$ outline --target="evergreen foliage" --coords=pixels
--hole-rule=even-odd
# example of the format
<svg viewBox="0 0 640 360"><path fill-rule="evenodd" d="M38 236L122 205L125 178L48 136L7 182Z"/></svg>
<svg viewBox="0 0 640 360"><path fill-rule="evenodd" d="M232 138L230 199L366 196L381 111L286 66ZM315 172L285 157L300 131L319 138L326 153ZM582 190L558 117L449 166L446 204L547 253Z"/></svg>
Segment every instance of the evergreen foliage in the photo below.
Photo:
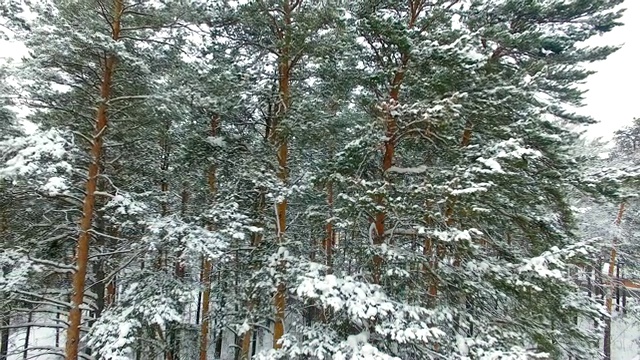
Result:
<svg viewBox="0 0 640 360"><path fill-rule="evenodd" d="M580 275L600 264L603 246L584 226L585 218L576 205L623 199L637 177L630 167L584 168L578 133L569 129L594 122L569 110L583 101L578 85L590 75L583 64L605 59L616 47L584 47L581 42L619 26L621 0L408 0L312 1L308 0L202 1L105 0L89 1L46 0L28 2L34 19L15 28L31 52L14 73L20 89L19 105L31 110L28 120L40 126L34 134L13 133L0 143L0 239L0 309L13 335L35 327L53 329L55 344L9 348L9 353L59 353L67 359L488 359L599 359L601 331L576 324L602 320L602 306L582 288ZM619 133L619 147L635 149L637 133L632 128ZM13 117L0 108L0 132Z"/></svg>

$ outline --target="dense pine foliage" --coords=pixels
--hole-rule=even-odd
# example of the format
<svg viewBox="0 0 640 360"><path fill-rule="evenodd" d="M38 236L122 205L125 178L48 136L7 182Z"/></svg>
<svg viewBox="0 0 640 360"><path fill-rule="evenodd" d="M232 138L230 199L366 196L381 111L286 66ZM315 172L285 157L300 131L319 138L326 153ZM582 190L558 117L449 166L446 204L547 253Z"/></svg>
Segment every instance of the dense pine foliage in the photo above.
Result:
<svg viewBox="0 0 640 360"><path fill-rule="evenodd" d="M584 64L605 59L615 47L585 47L584 42L619 25L621 0L249 0L163 1L153 0L35 0L0 3L0 16L29 50L29 56L0 73L0 121L0 314L2 334L0 358L58 355L71 359L595 359L610 356L600 343L609 323L607 269L601 270L615 249L629 256L637 252L632 241L621 243L617 207L633 209L639 125L621 131L609 159L601 159L599 144L585 144L574 129L593 120L570 111L583 102L578 85L590 75ZM9 104L29 110L27 119L17 119ZM20 124L26 120L39 126L26 134ZM593 295L594 282L603 296Z"/></svg>

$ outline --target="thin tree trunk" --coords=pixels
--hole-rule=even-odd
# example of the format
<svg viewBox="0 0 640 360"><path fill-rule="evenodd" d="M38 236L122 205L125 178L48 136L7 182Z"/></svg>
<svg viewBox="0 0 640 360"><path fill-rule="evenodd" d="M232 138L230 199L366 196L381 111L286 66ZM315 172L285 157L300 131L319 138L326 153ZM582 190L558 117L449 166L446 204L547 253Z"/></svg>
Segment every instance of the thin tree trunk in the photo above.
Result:
<svg viewBox="0 0 640 360"><path fill-rule="evenodd" d="M221 328L218 332L216 337L216 341L214 353L215 358L217 359L221 358L222 353L223 337L223 329Z"/></svg>
<svg viewBox="0 0 640 360"><path fill-rule="evenodd" d="M171 125L169 121L165 121L164 133L162 135L160 145L162 149L162 154L160 167L161 175L160 188L162 195L161 204L161 216L164 217L169 215L169 208L168 197L169 191L168 172L170 161L170 148L169 133ZM168 347L165 351L165 360L179 360L179 341L177 332L178 332L176 323L170 323L167 329L167 343ZM160 251L158 262L158 268L161 268L167 265L167 259L168 253L166 249ZM176 277L179 277L177 265L175 267L176 273Z"/></svg>
<svg viewBox="0 0 640 360"><path fill-rule="evenodd" d="M0 324L4 327L0 332L0 360L8 360L8 347L10 332L9 333L10 317L8 311L3 314L2 320Z"/></svg>
<svg viewBox="0 0 640 360"><path fill-rule="evenodd" d="M600 305L604 305L602 297L602 292L603 284L602 277L603 259L600 257L598 257L594 270L593 293L594 298ZM598 326L598 321L594 319L594 328Z"/></svg>
<svg viewBox="0 0 640 360"><path fill-rule="evenodd" d="M295 60L291 58L291 26L292 20L291 16L293 11L302 2L297 2L292 5L288 0L284 2L283 10L285 26L284 32L281 36L281 40L284 40L284 44L280 51L280 55L278 59L278 88L280 97L275 116L276 123L272 124L273 128L271 139L277 147L277 157L279 168L276 175L285 186L288 182L289 173L288 168L288 142L281 123L291 105L290 84L290 74ZM278 350L282 346L280 340L284 334L284 323L286 303L286 286L283 280L279 279L277 286L277 290L274 298L275 312L273 340L273 348ZM279 245L284 244L286 227L287 223L286 216L288 204L287 199L284 198L276 204L276 238Z"/></svg>
<svg viewBox="0 0 640 360"><path fill-rule="evenodd" d="M24 346L23 356L23 360L27 360L29 358L28 353L31 331L31 326L27 325L25 333ZM30 324L32 323L33 313L33 311L29 311L28 316L27 322Z"/></svg>
<svg viewBox="0 0 640 360"><path fill-rule="evenodd" d="M203 265L203 283L204 287L202 299L202 311L201 313L202 319L200 337L200 345L199 360L207 360L209 329L209 307L211 291L211 277L212 265L210 260L206 256Z"/></svg>
<svg viewBox="0 0 640 360"><path fill-rule="evenodd" d="M244 333L243 336L241 346L240 356L240 360L248 360L251 358L250 354L251 342L252 336L254 332L253 325L252 327L250 323L251 328ZM250 304L249 310L251 313L252 309L252 304Z"/></svg>
<svg viewBox="0 0 640 360"><path fill-rule="evenodd" d="M249 330L243 334L243 338L241 343L240 358L242 360L247 360L251 358L250 352L251 348L251 341L252 335L255 336L255 332L253 324L249 324L250 326ZM260 219L256 225L258 227L264 227L264 219L265 197L265 192L260 188L256 204L256 210L258 218ZM252 247L257 248L259 247L262 241L262 233L256 232L253 236L251 242ZM254 306L254 302L251 298L247 305L249 315L252 313Z"/></svg>
<svg viewBox="0 0 640 360"><path fill-rule="evenodd" d="M387 181L387 171L393 166L396 147L397 135L397 123L395 117L392 115L393 107L398 104L400 91L402 85L407 71L410 59L410 52L406 50L400 53L400 65L396 71L393 78L390 83L389 102L383 110L386 138L383 145L382 174L383 178ZM373 222L375 233L371 235L373 241L373 245L381 245L384 241L386 211L382 210L375 214ZM424 7L424 2L420 0L409 0L410 9L408 25L408 29L413 29L418 18ZM373 262L373 282L379 285L381 278L381 272L383 260L379 255L374 255ZM376 197L376 204L384 209L385 198L382 194Z"/></svg>
<svg viewBox="0 0 640 360"><path fill-rule="evenodd" d="M587 295L590 299L591 298L591 294L593 291L593 285L591 281L591 277L593 274L593 270L592 270L590 265L587 265L587 269L589 272L589 274L587 276Z"/></svg>
<svg viewBox="0 0 640 360"><path fill-rule="evenodd" d="M205 256L203 264L202 274L204 290L203 289L202 304L202 310L201 314L202 318L200 341L200 345L199 360L207 360L209 333L209 327L210 323L209 318L209 310L211 291L211 280L212 264L209 258ZM217 191L216 167L212 164L209 169L208 174L208 182L212 199L213 199ZM212 117L210 125L211 127L211 136L214 137L218 135L220 116L216 114ZM209 225L209 231L213 230L213 226Z"/></svg>
<svg viewBox="0 0 640 360"><path fill-rule="evenodd" d="M10 331L8 327L10 324L10 316L11 314L9 309L8 309L0 314L0 324L5 327L5 328L0 331L0 360L8 360L8 346ZM7 213L5 210L0 210L0 236L1 234L0 240L4 241L4 235L9 229Z"/></svg>
<svg viewBox="0 0 640 360"><path fill-rule="evenodd" d="M197 300L196 315L195 323L200 325L201 319L202 297L203 295L202 291L199 291ZM204 285L205 261L204 255L201 260L200 273L200 283Z"/></svg>
<svg viewBox="0 0 640 360"><path fill-rule="evenodd" d="M181 345L180 336L180 331L178 324L174 324L169 334L170 348L169 354L167 354L167 360L180 360L180 354ZM183 279L185 275L185 266L181 258L182 256L183 249L179 248L176 255L174 270L175 274L178 279ZM181 202L180 215L184 218L186 211L189 194L185 186L181 195ZM164 192L168 191L168 185L162 189ZM168 144L165 149L168 153ZM163 212L169 210L163 208ZM165 155L168 159L168 154ZM168 164L165 168L168 169Z"/></svg>
<svg viewBox="0 0 640 360"><path fill-rule="evenodd" d="M334 206L334 193L333 182L330 178L327 184L327 197L328 213L329 219L326 225L326 236L323 242L326 259L327 273L330 274L333 272L333 255L335 244L335 231L333 226ZM333 157L334 149L333 144L330 145L329 152L329 159L333 161Z"/></svg>
<svg viewBox="0 0 640 360"><path fill-rule="evenodd" d="M55 333L55 340L54 344L57 349L60 345L60 332L58 328L56 328ZM60 314L58 313L56 313L56 324L60 324Z"/></svg>
<svg viewBox="0 0 640 360"><path fill-rule="evenodd" d="M616 268L616 282L615 286L616 300L616 312L620 312L620 287L621 282L620 273L620 262L618 262Z"/></svg>
<svg viewBox="0 0 640 360"><path fill-rule="evenodd" d="M608 316L605 319L605 325L604 344L603 348L605 360L611 360L611 328L612 306L612 301L615 284L613 276L614 276L614 268L616 263L617 251L617 240L615 236L612 239L612 243L609 262L608 275L609 286L606 297L606 308ZM625 202L622 202L619 207L619 210L614 224L619 227L625 211Z"/></svg>
<svg viewBox="0 0 640 360"><path fill-rule="evenodd" d="M257 343L258 345L257 339L258 335L258 331L253 331L252 342L251 357L255 356L257 349Z"/></svg>
<svg viewBox="0 0 640 360"><path fill-rule="evenodd" d="M80 225L80 234L77 245L76 254L76 271L73 277L73 294L68 319L67 337L65 349L65 360L78 360L80 333L80 327L82 319L82 313L80 308L84 300L84 294L88 263L89 247L91 236L90 231L92 227L95 201L95 194L99 172L99 163L103 147L103 138L108 122L106 101L110 98L113 74L116 63L116 55L108 55L105 64L100 91L101 102L96 115L96 124L93 142L91 149L92 162L89 167L84 200L82 218ZM114 0L114 16L112 26L112 37L115 42L120 36L121 18L124 6L123 0Z"/></svg>

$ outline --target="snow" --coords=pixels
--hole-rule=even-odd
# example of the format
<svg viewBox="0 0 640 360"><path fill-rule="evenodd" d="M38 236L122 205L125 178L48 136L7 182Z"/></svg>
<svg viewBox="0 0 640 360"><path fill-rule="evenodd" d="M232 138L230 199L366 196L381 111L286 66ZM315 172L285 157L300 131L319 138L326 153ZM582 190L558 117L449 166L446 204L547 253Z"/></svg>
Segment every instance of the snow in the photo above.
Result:
<svg viewBox="0 0 640 360"><path fill-rule="evenodd" d="M520 267L519 271L522 272L532 271L537 273L540 277L548 277L555 278L560 280L564 280L564 275L560 270L556 269L550 269L548 265L548 261L545 257L539 256L541 257L535 257L528 260L526 262L523 266Z"/></svg>
<svg viewBox="0 0 640 360"><path fill-rule="evenodd" d="M0 250L0 293L6 292L11 293L21 288L27 284L29 280L29 274L34 271L41 271L42 267L34 264L24 253L13 250Z"/></svg>
<svg viewBox="0 0 640 360"><path fill-rule="evenodd" d="M69 189L66 178L55 176L48 179L46 184L41 189L52 196L62 194Z"/></svg>
<svg viewBox="0 0 640 360"><path fill-rule="evenodd" d="M148 211L148 207L144 202L135 200L132 195L122 192L120 192L111 198L111 200L106 204L104 208L111 210L118 215L139 215L144 214Z"/></svg>
<svg viewBox="0 0 640 360"><path fill-rule="evenodd" d="M640 347L638 343L640 339L640 326L632 316L621 317L614 317L612 324L612 360L640 360Z"/></svg>
<svg viewBox="0 0 640 360"><path fill-rule="evenodd" d="M476 184L476 186L460 189L455 189L450 192L453 196L456 196L468 194L472 194L478 192L484 192L488 191L488 186L485 185L487 184Z"/></svg>
<svg viewBox="0 0 640 360"><path fill-rule="evenodd" d="M481 163L491 170L492 172L497 173L504 173L504 172L500 164L494 159L486 159L481 157L476 160Z"/></svg>
<svg viewBox="0 0 640 360"><path fill-rule="evenodd" d="M415 174L422 173L426 171L427 171L427 167L424 165L420 165L422 166L415 167L405 168L393 166L386 170L389 172L404 174Z"/></svg>
<svg viewBox="0 0 640 360"><path fill-rule="evenodd" d="M28 176L54 173L59 170L66 171L70 171L70 165L64 160L69 153L69 147L71 144L66 138L66 134L53 129L46 131L37 131L32 134L26 136L14 138L8 140L0 141L0 159L4 160L0 168L0 178L11 179ZM61 183L57 179L53 182Z"/></svg>
<svg viewBox="0 0 640 360"><path fill-rule="evenodd" d="M207 138L207 142L214 146L219 147L225 147L226 145L226 141L225 143L224 137L219 136L217 137L209 137Z"/></svg>

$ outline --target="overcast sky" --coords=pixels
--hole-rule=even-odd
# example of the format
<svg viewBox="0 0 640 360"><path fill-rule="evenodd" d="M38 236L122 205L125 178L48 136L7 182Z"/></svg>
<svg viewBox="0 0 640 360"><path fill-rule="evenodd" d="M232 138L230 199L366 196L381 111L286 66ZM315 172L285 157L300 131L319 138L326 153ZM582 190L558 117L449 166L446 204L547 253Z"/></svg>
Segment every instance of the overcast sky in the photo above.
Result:
<svg viewBox="0 0 640 360"><path fill-rule="evenodd" d="M640 0L626 0L623 7L627 9L622 20L626 24L605 35L590 40L588 44L597 45L623 45L623 47L604 61L589 66L598 72L588 79L586 85L586 106L578 111L598 119L600 123L590 127L587 134L591 137L603 136L607 138L611 137L615 130L631 123L634 117L640 117L640 60Z"/></svg>
<svg viewBox="0 0 640 360"><path fill-rule="evenodd" d="M599 36L590 40L587 44L594 45L622 45L622 49L610 56L606 61L589 65L589 67L598 72L589 78L584 86L588 91L586 95L586 106L577 111L592 116L601 123L589 127L586 136L610 138L615 130L631 123L634 117L640 117L640 44L640 0L626 0L623 7L627 9L622 20L626 24L603 36ZM0 40L0 62L5 57L20 58L26 51L20 44L10 43Z"/></svg>

